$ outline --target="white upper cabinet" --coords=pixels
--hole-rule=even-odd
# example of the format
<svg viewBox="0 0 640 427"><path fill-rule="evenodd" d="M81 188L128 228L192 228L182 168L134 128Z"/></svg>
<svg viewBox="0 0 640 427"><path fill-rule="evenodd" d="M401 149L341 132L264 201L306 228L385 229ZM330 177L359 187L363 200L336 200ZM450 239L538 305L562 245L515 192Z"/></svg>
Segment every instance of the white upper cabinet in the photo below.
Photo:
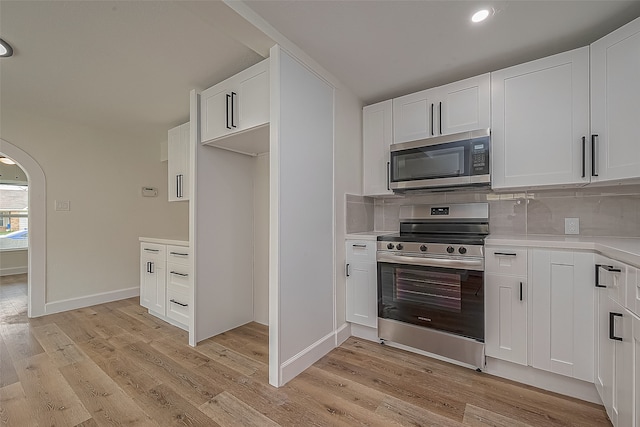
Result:
<svg viewBox="0 0 640 427"><path fill-rule="evenodd" d="M485 128L490 127L490 74L485 74L435 88L430 89L393 99L393 142L398 143L422 139L449 134Z"/></svg>
<svg viewBox="0 0 640 427"><path fill-rule="evenodd" d="M640 116L640 43L640 17L595 42L591 45L591 132L594 136L595 156L595 170L591 179L596 182L603 181L612 181L640 177L640 146L637 129Z"/></svg>
<svg viewBox="0 0 640 427"><path fill-rule="evenodd" d="M490 104L491 88L490 74L488 73L436 88L438 101L437 110L438 120L433 124L438 135L443 135L489 128L491 124L491 109Z"/></svg>
<svg viewBox="0 0 640 427"><path fill-rule="evenodd" d="M168 201L182 201L189 200L189 172L190 168L189 155L189 145L190 127L189 123L185 123L168 131Z"/></svg>
<svg viewBox="0 0 640 427"><path fill-rule="evenodd" d="M372 105L363 107L363 194L368 196L379 195L394 194L389 188L389 176L390 146L392 142L392 99Z"/></svg>
<svg viewBox="0 0 640 427"><path fill-rule="evenodd" d="M237 150L223 143L219 144L215 142L225 137L258 128L269 123L270 118L269 107L269 60L267 59L206 90L201 93L201 142L235 151L249 151L242 147Z"/></svg>
<svg viewBox="0 0 640 427"><path fill-rule="evenodd" d="M589 182L588 170L589 146L589 48L585 47L491 73L492 189L560 185L583 185Z"/></svg>

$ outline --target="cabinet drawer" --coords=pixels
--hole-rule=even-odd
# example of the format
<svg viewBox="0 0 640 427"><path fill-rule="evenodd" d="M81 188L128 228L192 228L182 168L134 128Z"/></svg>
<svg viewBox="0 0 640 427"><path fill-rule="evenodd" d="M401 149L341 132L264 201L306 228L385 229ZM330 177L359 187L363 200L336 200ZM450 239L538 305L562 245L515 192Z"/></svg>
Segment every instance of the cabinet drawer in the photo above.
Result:
<svg viewBox="0 0 640 427"><path fill-rule="evenodd" d="M164 262L166 258L165 259L166 253L166 246L161 244L149 243L145 242L141 242L141 256L146 259L150 258L154 258L158 261Z"/></svg>
<svg viewBox="0 0 640 427"><path fill-rule="evenodd" d="M166 312L167 317L185 325L189 325L190 313L189 301L188 294L168 288L167 291L167 307Z"/></svg>
<svg viewBox="0 0 640 427"><path fill-rule="evenodd" d="M191 270L183 265L172 263L167 263L167 289L170 289L187 294L188 295L192 287L191 282Z"/></svg>
<svg viewBox="0 0 640 427"><path fill-rule="evenodd" d="M190 248L186 246L181 246L167 245L167 262L177 264L188 266L190 265L190 261L191 255Z"/></svg>
<svg viewBox="0 0 640 427"><path fill-rule="evenodd" d="M633 269L626 265L607 258L598 257L596 260L595 272L596 270L596 287L606 288L608 296L614 301L620 305L626 308L627 279L633 280ZM629 270L629 277L627 277L627 270Z"/></svg>
<svg viewBox="0 0 640 427"><path fill-rule="evenodd" d="M485 270L487 273L523 276L527 276L527 249L506 247L490 247L485 249Z"/></svg>
<svg viewBox="0 0 640 427"><path fill-rule="evenodd" d="M376 241L358 240L346 240L346 258L348 262L361 261L376 262Z"/></svg>

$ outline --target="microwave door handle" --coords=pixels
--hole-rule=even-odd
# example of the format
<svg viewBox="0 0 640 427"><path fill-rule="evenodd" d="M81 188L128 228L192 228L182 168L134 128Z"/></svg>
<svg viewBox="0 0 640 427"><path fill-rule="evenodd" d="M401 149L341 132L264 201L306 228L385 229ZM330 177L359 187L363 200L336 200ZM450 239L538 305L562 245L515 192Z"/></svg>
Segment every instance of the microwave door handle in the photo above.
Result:
<svg viewBox="0 0 640 427"><path fill-rule="evenodd" d="M435 104L431 103L430 112L430 126L431 136L434 136L434 105Z"/></svg>
<svg viewBox="0 0 640 427"><path fill-rule="evenodd" d="M390 191L390 162L387 162L387 190Z"/></svg>
<svg viewBox="0 0 640 427"><path fill-rule="evenodd" d="M439 130L441 136L442 134L442 102L439 102Z"/></svg>

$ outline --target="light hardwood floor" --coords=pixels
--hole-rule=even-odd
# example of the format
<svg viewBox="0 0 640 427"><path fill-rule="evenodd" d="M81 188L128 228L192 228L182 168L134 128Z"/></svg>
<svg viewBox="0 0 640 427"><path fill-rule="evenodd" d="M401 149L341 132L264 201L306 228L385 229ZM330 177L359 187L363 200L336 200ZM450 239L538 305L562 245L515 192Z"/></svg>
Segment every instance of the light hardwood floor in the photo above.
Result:
<svg viewBox="0 0 640 427"><path fill-rule="evenodd" d="M600 406L557 395L396 349L352 337L282 388L273 388L268 383L268 327L252 323L205 341L194 348L188 347L186 333L151 316L133 299L32 319L26 318L26 275L0 277L0 426L100 426L104 425L201 426L506 426L609 426L604 409Z"/></svg>

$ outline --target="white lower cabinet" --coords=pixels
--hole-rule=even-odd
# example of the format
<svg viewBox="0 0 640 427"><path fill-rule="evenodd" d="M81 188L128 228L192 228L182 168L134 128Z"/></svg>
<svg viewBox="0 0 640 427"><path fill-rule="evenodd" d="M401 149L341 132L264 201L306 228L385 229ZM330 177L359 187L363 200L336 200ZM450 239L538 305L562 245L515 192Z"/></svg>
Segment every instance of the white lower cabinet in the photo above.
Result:
<svg viewBox="0 0 640 427"><path fill-rule="evenodd" d="M595 295L594 277L593 273L594 255L590 253L555 250L536 249L530 251L531 294L530 305L531 356L530 365L536 368L586 381L593 382L594 373Z"/></svg>
<svg viewBox="0 0 640 427"><path fill-rule="evenodd" d="M376 251L376 241L352 240L346 240L346 321L374 328L377 328L377 282Z"/></svg>
<svg viewBox="0 0 640 427"><path fill-rule="evenodd" d="M191 256L188 246L169 245L145 242L141 242L141 275L140 304L149 309L150 313L160 318L186 330L190 322L191 311L189 304L192 285L192 278L190 260Z"/></svg>

